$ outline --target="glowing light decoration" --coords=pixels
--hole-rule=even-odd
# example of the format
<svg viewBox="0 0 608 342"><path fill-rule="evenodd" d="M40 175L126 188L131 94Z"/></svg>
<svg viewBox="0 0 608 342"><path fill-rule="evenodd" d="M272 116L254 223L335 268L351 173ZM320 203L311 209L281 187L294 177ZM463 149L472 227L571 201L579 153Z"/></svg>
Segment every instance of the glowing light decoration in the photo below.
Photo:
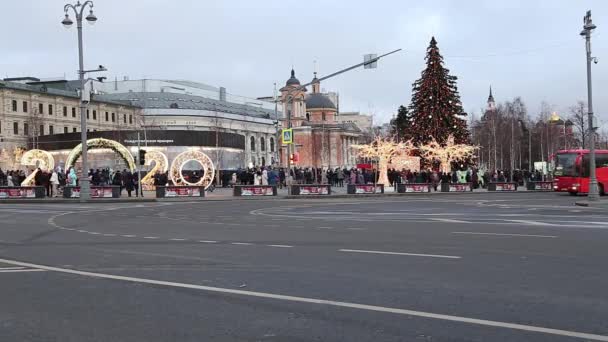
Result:
<svg viewBox="0 0 608 342"><path fill-rule="evenodd" d="M451 165L453 161L461 161L469 157L473 156L474 152L478 149L478 146L463 144L454 144L454 137L450 135L447 140L445 145L443 146L433 139L427 144L419 146L419 150L422 157L428 160L435 160L440 162L440 172L451 172Z"/></svg>
<svg viewBox="0 0 608 342"><path fill-rule="evenodd" d="M172 182L176 185L203 186L207 188L210 186L213 180L215 172L215 168L211 159L204 153L198 150L189 150L181 153L172 161L169 175ZM198 161L202 166L203 174L198 182L194 183L187 181L183 175L183 166L190 161Z"/></svg>
<svg viewBox="0 0 608 342"><path fill-rule="evenodd" d="M357 153L359 157L376 159L378 162L378 171L379 173L378 184L383 184L388 186L389 183L388 178L388 165L390 160L399 153L406 155L410 155L412 151L416 149L411 141L401 142L396 142L391 138L376 137L370 144L364 145L353 145L352 147L358 150Z"/></svg>
<svg viewBox="0 0 608 342"><path fill-rule="evenodd" d="M398 171L400 171L404 169L413 172L420 172L420 157L407 155L403 152L400 152L393 156L389 164L388 168L393 168Z"/></svg>
<svg viewBox="0 0 608 342"><path fill-rule="evenodd" d="M159 151L155 151L147 151L145 157L146 160L145 165L150 165L154 164L154 167L142 178L141 183L144 190L150 190L154 189L154 175L158 172L164 173L168 171L168 167L169 165L167 157L165 154Z"/></svg>
<svg viewBox="0 0 608 342"><path fill-rule="evenodd" d="M36 167L24 181L22 181L21 186L33 186L35 183L35 177L38 172L38 167L42 170L50 170L54 169L55 165L53 156L48 152L43 150L37 149L33 149L25 152L21 155L20 164L27 166L32 166Z"/></svg>
<svg viewBox="0 0 608 342"><path fill-rule="evenodd" d="M134 159L132 155L126 147L116 141L102 138L96 138L87 140L87 145L88 149L110 149L116 153L125 161L131 172L134 172L136 168ZM67 158L65 168L67 170L71 167L73 167L75 163L82 153L82 144L79 144L70 152Z"/></svg>

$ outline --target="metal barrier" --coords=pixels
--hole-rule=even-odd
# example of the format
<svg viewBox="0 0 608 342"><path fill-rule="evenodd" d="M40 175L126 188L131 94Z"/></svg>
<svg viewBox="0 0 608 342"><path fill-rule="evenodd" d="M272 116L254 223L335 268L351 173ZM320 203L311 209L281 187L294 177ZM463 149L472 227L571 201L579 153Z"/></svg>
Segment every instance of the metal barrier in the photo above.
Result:
<svg viewBox="0 0 608 342"><path fill-rule="evenodd" d="M488 191L517 191L518 184L515 182L492 182L488 183Z"/></svg>
<svg viewBox="0 0 608 342"><path fill-rule="evenodd" d="M277 196L277 185L238 185L234 187L233 196Z"/></svg>
<svg viewBox="0 0 608 342"><path fill-rule="evenodd" d="M469 192L473 191L473 188L472 183L441 183L441 192Z"/></svg>
<svg viewBox="0 0 608 342"><path fill-rule="evenodd" d="M90 196L92 199L99 198L119 198L121 194L120 186L109 185L107 186L90 186ZM80 186L65 186L63 189L63 198L80 198Z"/></svg>
<svg viewBox="0 0 608 342"><path fill-rule="evenodd" d="M384 193L384 184L348 184L347 187L347 194L365 194Z"/></svg>
<svg viewBox="0 0 608 342"><path fill-rule="evenodd" d="M165 198L188 197L205 197L205 186L156 186L156 198Z"/></svg>
<svg viewBox="0 0 608 342"><path fill-rule="evenodd" d="M553 182L551 181L529 181L527 184L527 190L534 191L553 191Z"/></svg>
<svg viewBox="0 0 608 342"><path fill-rule="evenodd" d="M397 187L397 192L400 193L426 193L431 192L431 183L400 183Z"/></svg>
<svg viewBox="0 0 608 342"><path fill-rule="evenodd" d="M331 195L331 186L328 184L298 184L290 186L290 194L293 195Z"/></svg>
<svg viewBox="0 0 608 342"><path fill-rule="evenodd" d="M44 198L46 194L44 186L14 186L12 187L4 186L0 188L0 199L21 199L40 198Z"/></svg>

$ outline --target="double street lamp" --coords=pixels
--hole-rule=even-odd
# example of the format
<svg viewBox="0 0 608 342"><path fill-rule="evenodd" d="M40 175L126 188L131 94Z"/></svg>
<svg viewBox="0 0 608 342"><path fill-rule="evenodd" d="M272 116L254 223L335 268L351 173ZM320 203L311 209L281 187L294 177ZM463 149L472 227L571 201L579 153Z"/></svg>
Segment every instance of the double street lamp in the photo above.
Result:
<svg viewBox="0 0 608 342"><path fill-rule="evenodd" d="M85 83L85 74L92 72L107 71L101 64L98 69L90 70L84 70L83 53L82 23L85 10L89 7L89 13L84 18L88 23L93 24L97 21L97 17L93 14L93 2L89 0L81 4L79 0L74 4L66 4L64 7L65 17L61 23L67 28L71 27L73 22L68 13L71 9L73 11L76 19L78 38L79 62L79 70L78 70L80 85L80 111L81 131L82 159L81 173L79 181L80 191L80 200L86 200L90 198L90 186L88 176L88 169L87 154L88 150L87 145L87 124L85 111L89 101L90 94L86 94Z"/></svg>

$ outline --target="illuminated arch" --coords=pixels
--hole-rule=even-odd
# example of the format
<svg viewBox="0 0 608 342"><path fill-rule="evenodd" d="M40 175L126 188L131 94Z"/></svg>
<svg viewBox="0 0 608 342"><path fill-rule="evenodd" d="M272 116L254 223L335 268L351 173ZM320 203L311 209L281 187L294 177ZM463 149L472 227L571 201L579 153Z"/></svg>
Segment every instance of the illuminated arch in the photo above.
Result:
<svg viewBox="0 0 608 342"><path fill-rule="evenodd" d="M21 184L21 186L30 186L34 185L34 178L38 171L38 167L43 170L50 170L54 169L54 159L52 155L48 152L43 150L35 149L30 150L22 154L20 162L22 165L29 166L33 166L37 167Z"/></svg>
<svg viewBox="0 0 608 342"><path fill-rule="evenodd" d="M125 161L131 172L134 172L136 168L134 159L132 155L127 148L123 145L113 140L106 139L102 138L96 138L87 140L87 149L110 149L116 153ZM75 163L82 154L82 144L79 144L70 152L67 158L65 168L67 170L71 167L73 167Z"/></svg>
<svg viewBox="0 0 608 342"><path fill-rule="evenodd" d="M177 185L204 186L206 189L212 183L215 173L215 168L211 159L204 153L198 150L189 150L181 153L172 161L169 175L172 182ZM193 160L198 162L202 165L204 173L199 181L195 183L188 182L183 176L182 172L185 164Z"/></svg>

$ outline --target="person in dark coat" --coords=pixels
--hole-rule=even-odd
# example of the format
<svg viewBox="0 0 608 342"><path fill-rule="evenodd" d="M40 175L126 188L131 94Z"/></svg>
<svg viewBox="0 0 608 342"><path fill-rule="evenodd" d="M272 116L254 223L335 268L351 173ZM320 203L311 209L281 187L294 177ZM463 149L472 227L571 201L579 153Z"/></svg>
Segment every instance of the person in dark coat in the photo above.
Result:
<svg viewBox="0 0 608 342"><path fill-rule="evenodd" d="M128 197L131 197L131 194L134 189L134 181L133 174L129 171L127 171L123 177L124 186L127 191L128 195Z"/></svg>

